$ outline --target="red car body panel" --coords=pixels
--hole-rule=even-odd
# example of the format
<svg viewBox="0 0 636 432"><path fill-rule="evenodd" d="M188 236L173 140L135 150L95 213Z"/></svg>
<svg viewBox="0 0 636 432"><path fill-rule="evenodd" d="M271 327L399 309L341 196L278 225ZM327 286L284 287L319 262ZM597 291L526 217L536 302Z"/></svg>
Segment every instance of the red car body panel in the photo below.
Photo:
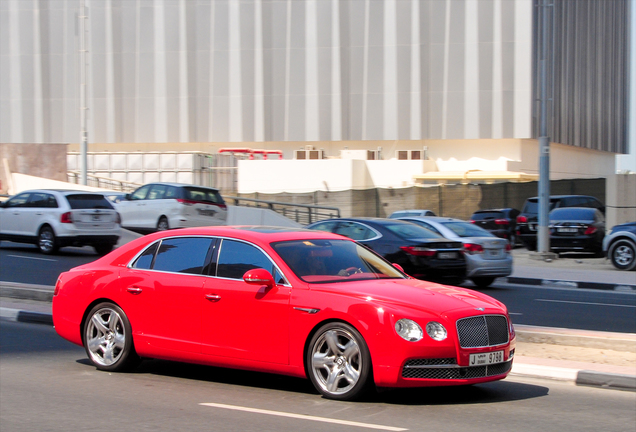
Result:
<svg viewBox="0 0 636 432"><path fill-rule="evenodd" d="M303 239L344 240L341 236L310 230L261 232L235 227L183 229L152 234L133 241L92 263L77 267L59 276L53 301L53 317L55 328L59 335L75 344L82 345L82 324L89 310L100 301L107 300L116 304L126 313L131 325L136 352L143 357L181 361L306 377L304 361L308 342L317 328L328 321L344 321L356 328L365 340L371 354L374 382L381 387L416 387L487 382L504 378L507 374L467 379L436 379L402 378L402 370L407 360L455 358L459 367L468 367L470 354L503 350L505 362L510 360L515 344L514 331L510 331L507 343L493 347L464 349L460 347L455 324L458 319L482 315L503 315L510 322L506 308L502 303L479 292L412 279L361 280L357 281L311 284L298 278L270 245L275 242ZM157 239L176 236L208 236L244 240L261 248L279 267L289 283L268 288L236 280L200 275L164 273L159 271L133 269L128 266L138 254ZM426 335L419 342L408 342L396 334L395 322L403 318L413 319L424 329L429 321L439 322L448 330L448 338L437 342ZM311 314L306 310L319 310Z"/></svg>

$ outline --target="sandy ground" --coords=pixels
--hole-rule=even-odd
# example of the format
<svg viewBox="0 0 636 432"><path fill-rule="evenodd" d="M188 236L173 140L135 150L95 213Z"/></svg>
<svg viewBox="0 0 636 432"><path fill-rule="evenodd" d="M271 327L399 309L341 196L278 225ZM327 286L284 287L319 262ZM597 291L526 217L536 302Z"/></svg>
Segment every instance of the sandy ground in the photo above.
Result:
<svg viewBox="0 0 636 432"><path fill-rule="evenodd" d="M560 360L574 361L621 366L633 367L636 374L636 353L631 352L602 349L578 347L572 346L517 342L515 355Z"/></svg>

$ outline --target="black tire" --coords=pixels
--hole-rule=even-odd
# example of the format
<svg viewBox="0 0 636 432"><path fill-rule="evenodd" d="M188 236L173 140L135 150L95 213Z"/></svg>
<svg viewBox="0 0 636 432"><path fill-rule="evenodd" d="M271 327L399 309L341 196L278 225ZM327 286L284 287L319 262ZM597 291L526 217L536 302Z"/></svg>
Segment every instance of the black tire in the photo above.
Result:
<svg viewBox="0 0 636 432"><path fill-rule="evenodd" d="M37 246L41 253L48 255L55 253L59 248L59 246L55 234L53 230L50 226L46 225L39 230L37 241Z"/></svg>
<svg viewBox="0 0 636 432"><path fill-rule="evenodd" d="M494 281L496 277L475 277L470 279L478 288L486 288L491 285Z"/></svg>
<svg viewBox="0 0 636 432"><path fill-rule="evenodd" d="M616 269L629 271L636 269L636 243L628 239L620 239L611 244L608 250L608 257Z"/></svg>
<svg viewBox="0 0 636 432"><path fill-rule="evenodd" d="M109 253L113 250L114 246L115 245L109 244L97 244L99 245L94 245L94 248L97 254L101 256L105 255Z"/></svg>
<svg viewBox="0 0 636 432"><path fill-rule="evenodd" d="M83 327L82 338L85 349L89 359L97 369L112 372L120 372L132 369L141 361L134 348L131 326L127 317L121 308L110 302L102 302L92 308L88 315Z"/></svg>
<svg viewBox="0 0 636 432"><path fill-rule="evenodd" d="M163 231L168 230L170 229L168 220L165 216L161 216L158 221L156 229L158 231Z"/></svg>
<svg viewBox="0 0 636 432"><path fill-rule="evenodd" d="M324 325L314 334L308 346L305 358L307 373L313 385L325 398L337 400L352 400L360 397L373 385L371 358L367 345L358 331L350 325L342 322L332 322Z"/></svg>
<svg viewBox="0 0 636 432"><path fill-rule="evenodd" d="M537 247L537 244L535 243L524 243L524 246L530 251L536 251Z"/></svg>

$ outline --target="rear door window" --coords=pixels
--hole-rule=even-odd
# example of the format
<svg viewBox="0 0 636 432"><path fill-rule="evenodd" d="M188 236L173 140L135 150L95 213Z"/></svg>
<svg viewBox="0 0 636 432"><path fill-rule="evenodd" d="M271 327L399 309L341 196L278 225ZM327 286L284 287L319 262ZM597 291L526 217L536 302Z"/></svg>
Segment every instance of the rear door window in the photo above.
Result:
<svg viewBox="0 0 636 432"><path fill-rule="evenodd" d="M210 248L213 240L211 238L187 237L166 239L161 242L152 266L153 270L181 273L194 274L202 274Z"/></svg>
<svg viewBox="0 0 636 432"><path fill-rule="evenodd" d="M67 195L66 198L69 203L70 207L74 210L79 209L114 209L109 200L100 194L74 194L72 195Z"/></svg>
<svg viewBox="0 0 636 432"><path fill-rule="evenodd" d="M32 193L28 203L28 207L35 208L58 208L57 202L54 196L50 194L46 193Z"/></svg>

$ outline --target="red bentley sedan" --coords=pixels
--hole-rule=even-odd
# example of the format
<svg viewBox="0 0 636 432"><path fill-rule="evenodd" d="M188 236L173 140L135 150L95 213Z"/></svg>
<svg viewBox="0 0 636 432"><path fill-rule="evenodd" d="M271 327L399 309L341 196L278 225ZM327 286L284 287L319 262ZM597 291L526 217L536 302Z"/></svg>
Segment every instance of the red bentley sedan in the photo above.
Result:
<svg viewBox="0 0 636 432"><path fill-rule="evenodd" d="M506 307L495 299L475 291L413 279L375 253L347 238L325 232L265 227L208 227L159 232L137 239L94 262L72 269L58 277L53 300L53 317L56 330L63 337L85 348L90 361L100 370L119 371L132 368L143 358L155 358L308 377L320 393L331 399L350 400L370 387L415 387L472 384L504 379L511 370L516 338Z"/></svg>

